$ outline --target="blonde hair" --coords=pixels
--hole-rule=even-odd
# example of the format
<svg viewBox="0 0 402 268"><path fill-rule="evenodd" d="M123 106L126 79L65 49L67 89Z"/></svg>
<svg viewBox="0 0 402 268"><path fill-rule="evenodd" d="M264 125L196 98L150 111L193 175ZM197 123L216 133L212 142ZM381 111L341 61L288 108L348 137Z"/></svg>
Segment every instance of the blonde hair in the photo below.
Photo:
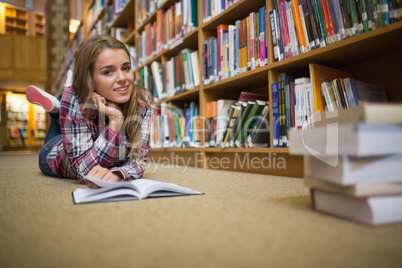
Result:
<svg viewBox="0 0 402 268"><path fill-rule="evenodd" d="M72 88L74 92L84 104L84 109L92 105L93 108L92 95L95 91L95 84L92 76L93 66L99 55L105 48L118 49L123 49L127 54L131 61L131 56L126 46L118 40L108 35L103 34L91 38L87 40L79 51L75 62L73 74L73 86ZM148 90L134 83L131 97L127 103L120 105L125 121L125 128L126 134L133 145L132 150L136 149L134 145L138 143L141 135L140 104L145 105L150 109L150 100L153 98ZM87 115L90 119L97 111L93 109L87 109Z"/></svg>

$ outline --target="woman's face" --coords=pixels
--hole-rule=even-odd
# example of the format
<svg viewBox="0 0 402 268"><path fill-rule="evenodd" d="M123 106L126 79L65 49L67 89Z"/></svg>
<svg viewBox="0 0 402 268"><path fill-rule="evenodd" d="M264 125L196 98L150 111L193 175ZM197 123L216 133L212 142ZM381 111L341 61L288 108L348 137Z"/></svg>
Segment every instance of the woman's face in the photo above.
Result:
<svg viewBox="0 0 402 268"><path fill-rule="evenodd" d="M106 48L101 51L93 66L92 75L95 86L95 91L109 101L120 104L128 103L133 89L134 76L132 71L129 57L123 49L116 49Z"/></svg>

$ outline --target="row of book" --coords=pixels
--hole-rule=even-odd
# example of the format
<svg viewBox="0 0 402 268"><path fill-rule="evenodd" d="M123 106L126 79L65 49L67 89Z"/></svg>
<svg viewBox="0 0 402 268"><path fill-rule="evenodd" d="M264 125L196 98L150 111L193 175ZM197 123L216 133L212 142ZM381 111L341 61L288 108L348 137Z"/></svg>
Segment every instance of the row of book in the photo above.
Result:
<svg viewBox="0 0 402 268"><path fill-rule="evenodd" d="M199 86L200 82L199 66L198 61L198 50L191 50L186 48L166 62L162 64L156 60L151 63L152 76L154 81L155 89L154 96L155 100L161 100L165 98L171 97L184 91L193 89Z"/></svg>
<svg viewBox="0 0 402 268"><path fill-rule="evenodd" d="M178 0L180 1L175 1L176 3L167 9L175 9L174 13L175 17L181 17L177 19L182 23L181 24L181 30L186 34L192 30L192 29L198 25L197 18L197 0ZM145 22L150 16L156 12L159 12L160 7L167 1L164 0L138 0L136 10L138 10L137 15L138 16L137 21L141 24Z"/></svg>
<svg viewBox="0 0 402 268"><path fill-rule="evenodd" d="M144 64L153 57L168 48L172 48L181 43L183 37L193 30L198 27L197 18L197 2L193 0L180 0L166 9L158 9L156 12L156 20L145 25L144 29L137 38L136 43L137 48L138 64Z"/></svg>
<svg viewBox="0 0 402 268"><path fill-rule="evenodd" d="M264 95L247 92L242 92L238 100L222 99L205 103L205 147L233 148L234 147L238 148L249 147L260 148L269 147L269 108L268 97Z"/></svg>
<svg viewBox="0 0 402 268"><path fill-rule="evenodd" d="M234 4L238 2L240 0L203 0L203 23L205 23L229 8Z"/></svg>
<svg viewBox="0 0 402 268"><path fill-rule="evenodd" d="M313 210L329 215L369 225L380 225L402 223L402 164L402 122L401 118L402 110L402 104L376 103L363 103L358 106L349 109L339 110L336 118L330 110L325 113L317 127L290 131L291 144L289 153L304 156L304 182L310 190Z"/></svg>
<svg viewBox="0 0 402 268"><path fill-rule="evenodd" d="M183 107L178 107L166 102L162 103L160 109L155 109L155 112L151 129L150 148L174 148L199 147L201 144L201 121L198 102L192 101L190 102L185 102Z"/></svg>
<svg viewBox="0 0 402 268"><path fill-rule="evenodd" d="M126 6L129 1L125 0L115 0L111 1L99 0L95 0L92 4L88 11L87 16L86 25L87 23L87 28L92 30L88 33L93 36L106 32L115 19L119 14Z"/></svg>
<svg viewBox="0 0 402 268"><path fill-rule="evenodd" d="M266 34L266 11L265 6L260 8L258 12L251 12L248 17L237 21L232 25L222 24L217 27L217 37L213 36L204 41L202 49L203 81L204 85L235 76L243 72L250 71L268 64Z"/></svg>
<svg viewBox="0 0 402 268"><path fill-rule="evenodd" d="M352 78L353 74L345 71L317 64L310 64L310 77L297 77L288 73L280 73L278 76L278 81L271 84L272 93L273 127L273 147L289 147L288 131L291 129L310 128L318 124L323 112L326 111L336 112L339 110L347 109L358 106L360 102L387 102L384 86L357 80Z"/></svg>
<svg viewBox="0 0 402 268"><path fill-rule="evenodd" d="M178 107L169 102L161 103L161 108L155 110L153 125L151 131L151 148L168 148L177 147L181 148L190 147L201 147L202 135L205 135L204 147L231 148L264 148L269 147L270 136L269 135L269 110L268 97L265 95L247 92L242 92L238 100L222 99L205 103L205 115L200 117L199 104L193 101L184 103L184 107Z"/></svg>
<svg viewBox="0 0 402 268"><path fill-rule="evenodd" d="M150 16L163 4L164 0L137 0L137 4L136 8L137 12L137 19L140 24L141 24Z"/></svg>
<svg viewBox="0 0 402 268"><path fill-rule="evenodd" d="M274 49L275 61L279 61L308 51L317 48L325 46L352 36L355 36L390 24L402 18L402 6L399 1L388 0L384 1L376 0L274 0L274 9L269 11L272 38Z"/></svg>

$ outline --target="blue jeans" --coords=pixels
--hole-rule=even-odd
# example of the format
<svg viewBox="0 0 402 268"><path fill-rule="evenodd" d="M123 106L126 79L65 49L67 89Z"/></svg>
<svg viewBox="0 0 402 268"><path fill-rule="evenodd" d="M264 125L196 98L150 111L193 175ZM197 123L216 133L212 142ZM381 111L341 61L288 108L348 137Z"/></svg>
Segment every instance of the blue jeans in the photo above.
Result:
<svg viewBox="0 0 402 268"><path fill-rule="evenodd" d="M62 136L60 124L59 113L49 113L52 119L45 139L44 144L39 153L39 165L40 169L45 175L52 176L56 176L51 170L46 160L47 157L57 143L58 143L62 140ZM58 99L61 100L61 94Z"/></svg>

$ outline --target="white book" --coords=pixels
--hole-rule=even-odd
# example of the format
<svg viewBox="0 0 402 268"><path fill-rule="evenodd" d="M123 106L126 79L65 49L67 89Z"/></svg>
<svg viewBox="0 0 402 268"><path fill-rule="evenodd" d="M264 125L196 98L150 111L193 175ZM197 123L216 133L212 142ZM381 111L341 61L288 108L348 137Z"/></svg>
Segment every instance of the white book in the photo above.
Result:
<svg viewBox="0 0 402 268"><path fill-rule="evenodd" d="M297 128L302 127L304 122L305 122L306 116L306 111L305 92L304 88L305 84L310 84L310 78L304 77L300 77L302 78L296 78L294 87L295 91L295 106L296 104L295 111L295 128Z"/></svg>
<svg viewBox="0 0 402 268"><path fill-rule="evenodd" d="M167 66L168 73L169 79L169 81L167 93L168 97L171 97L175 95L175 91L176 91L174 83L175 82L174 65L174 59L173 57L168 61Z"/></svg>
<svg viewBox="0 0 402 268"><path fill-rule="evenodd" d="M229 119L228 117L229 111L231 107L235 102L236 101L232 100L219 99L217 102L217 117L216 144L220 144L221 140L222 141L226 126Z"/></svg>
<svg viewBox="0 0 402 268"><path fill-rule="evenodd" d="M199 64L198 57L198 51L194 51L190 53L192 67L193 69L193 73L194 87L195 87L199 86L200 82Z"/></svg>
<svg viewBox="0 0 402 268"><path fill-rule="evenodd" d="M353 156L377 156L381 155L402 153L402 125L386 125L364 124L329 124L325 126L295 130L293 129L289 131L290 145L288 153L298 155L312 155L318 157L329 155L340 155L345 154Z"/></svg>
<svg viewBox="0 0 402 268"><path fill-rule="evenodd" d="M311 189L317 189L325 191L348 195L358 197L363 197L379 195L402 194L402 182L380 182L358 183L350 185L342 185L336 184L319 179L307 177L304 177L303 179L305 186Z"/></svg>
<svg viewBox="0 0 402 268"><path fill-rule="evenodd" d="M234 25L230 25L228 26L229 44L229 56L228 54L229 59L228 74L229 74L228 77L233 77L234 75L234 35L235 27Z"/></svg>
<svg viewBox="0 0 402 268"><path fill-rule="evenodd" d="M160 99L164 98L163 93L163 85L162 78L163 80L162 73L162 67L160 63L156 61L153 61L151 64L151 69L155 85L156 89L159 99Z"/></svg>
<svg viewBox="0 0 402 268"><path fill-rule="evenodd" d="M308 84L304 84L305 105L306 117L307 127L311 128L312 126L313 128L313 113L315 112L314 93L313 87L311 83L306 83Z"/></svg>
<svg viewBox="0 0 402 268"><path fill-rule="evenodd" d="M95 184L100 188L95 189L81 188L76 189L72 194L74 203L77 204L90 203L123 201L134 200L138 200L147 198L164 197L191 195L201 195L204 193L171 183L156 181L144 178L131 181L131 182L124 181L116 182L109 182L90 176L84 176L85 179Z"/></svg>
<svg viewBox="0 0 402 268"><path fill-rule="evenodd" d="M359 198L341 194L313 189L311 192L313 210L329 215L369 225L376 225L393 224L402 222L402 195L376 196L372 196L364 198Z"/></svg>
<svg viewBox="0 0 402 268"><path fill-rule="evenodd" d="M351 185L359 183L388 182L402 182L402 154L390 154L390 155L367 157L356 157L344 155L336 156L320 156L318 157L310 155L304 157L304 176L318 179L339 185Z"/></svg>

